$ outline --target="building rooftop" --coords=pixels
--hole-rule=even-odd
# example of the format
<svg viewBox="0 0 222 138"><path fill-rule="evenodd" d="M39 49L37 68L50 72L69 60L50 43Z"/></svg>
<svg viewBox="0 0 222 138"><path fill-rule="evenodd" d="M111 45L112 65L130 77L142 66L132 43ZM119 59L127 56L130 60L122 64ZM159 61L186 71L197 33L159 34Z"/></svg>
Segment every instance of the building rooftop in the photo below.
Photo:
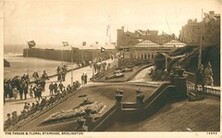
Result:
<svg viewBox="0 0 222 138"><path fill-rule="evenodd" d="M149 40L145 40L135 45L134 47L159 47L160 45Z"/></svg>
<svg viewBox="0 0 222 138"><path fill-rule="evenodd" d="M165 47L183 47L187 45L187 44L174 39L175 40L171 40L170 42L163 44Z"/></svg>
<svg viewBox="0 0 222 138"><path fill-rule="evenodd" d="M169 42L165 43L162 45L160 45L150 40L145 40L135 45L134 47L182 47L186 45L186 44L174 39Z"/></svg>

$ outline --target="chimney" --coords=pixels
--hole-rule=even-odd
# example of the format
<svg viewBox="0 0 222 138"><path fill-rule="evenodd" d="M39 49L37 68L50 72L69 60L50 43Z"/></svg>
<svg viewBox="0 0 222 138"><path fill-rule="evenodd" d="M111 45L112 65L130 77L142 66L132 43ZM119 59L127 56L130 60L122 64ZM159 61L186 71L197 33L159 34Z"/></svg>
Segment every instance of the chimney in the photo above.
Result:
<svg viewBox="0 0 222 138"><path fill-rule="evenodd" d="M122 30L124 31L124 26L122 26Z"/></svg>
<svg viewBox="0 0 222 138"><path fill-rule="evenodd" d="M209 14L214 15L215 12L213 11L209 11Z"/></svg>

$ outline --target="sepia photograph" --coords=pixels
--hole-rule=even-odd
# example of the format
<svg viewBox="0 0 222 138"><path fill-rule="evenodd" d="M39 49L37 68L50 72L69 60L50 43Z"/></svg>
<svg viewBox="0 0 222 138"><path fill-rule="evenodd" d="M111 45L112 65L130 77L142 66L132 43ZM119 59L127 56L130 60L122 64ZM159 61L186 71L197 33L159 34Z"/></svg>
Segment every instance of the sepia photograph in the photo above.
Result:
<svg viewBox="0 0 222 138"><path fill-rule="evenodd" d="M220 58L221 22L222 0L216 0L93 0L3 0L1 9L3 26L3 53L2 58L3 62L2 91L2 123L3 133L5 137L28 135L37 137L39 135L74 135L79 136L108 133L110 137L118 132L118 133L134 137L138 134L149 136L152 132L157 132L161 137L163 131L172 134L178 132L185 134L202 133L206 136L219 137L221 125L220 86ZM133 132L141 132L131 134Z"/></svg>

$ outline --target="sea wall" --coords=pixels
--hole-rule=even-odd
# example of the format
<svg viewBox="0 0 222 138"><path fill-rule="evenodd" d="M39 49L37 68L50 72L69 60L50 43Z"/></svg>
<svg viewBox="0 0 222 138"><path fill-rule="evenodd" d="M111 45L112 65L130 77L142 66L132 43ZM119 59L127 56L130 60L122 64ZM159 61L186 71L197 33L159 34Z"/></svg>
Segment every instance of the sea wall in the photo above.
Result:
<svg viewBox="0 0 222 138"><path fill-rule="evenodd" d="M104 59L104 58L108 58L112 55L110 54L116 54L115 49L106 49L106 51L105 52L101 52L100 49L86 49L82 50L77 48L70 50L62 50L48 49L32 48L30 49L23 49L23 56L26 57L34 57L46 59L62 61L62 60L65 61L71 62L71 57L73 58L73 62L79 63L85 61L91 61L95 58L99 58L100 57Z"/></svg>

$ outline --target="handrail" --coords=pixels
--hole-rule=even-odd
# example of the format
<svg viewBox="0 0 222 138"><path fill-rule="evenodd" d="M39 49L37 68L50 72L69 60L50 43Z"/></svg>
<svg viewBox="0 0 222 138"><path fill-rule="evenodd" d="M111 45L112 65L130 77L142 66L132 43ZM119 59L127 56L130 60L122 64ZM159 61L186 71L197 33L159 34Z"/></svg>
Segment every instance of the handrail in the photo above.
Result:
<svg viewBox="0 0 222 138"><path fill-rule="evenodd" d="M104 123L104 120L111 116L114 112L115 114L116 109L116 105L113 105L110 109L97 120L94 122L93 121L93 125L92 123L93 127L92 130L96 130L100 125L103 121Z"/></svg>
<svg viewBox="0 0 222 138"><path fill-rule="evenodd" d="M220 96L221 92L220 89L212 88L214 87L205 86L204 89L206 90L202 91L202 90L200 86L198 86L197 89L198 90L203 92L208 94L212 94L218 96ZM195 84L191 82L189 82L188 81L187 86L188 91L195 91Z"/></svg>
<svg viewBox="0 0 222 138"><path fill-rule="evenodd" d="M160 92L164 90L164 87L165 89L168 84L169 86L169 83L164 83L158 87L149 98L148 98L144 101L144 105L145 105L151 102L153 98L155 98Z"/></svg>
<svg viewBox="0 0 222 138"><path fill-rule="evenodd" d="M220 93L220 88L219 90L215 88L207 86L205 86L205 90L201 92L203 92L209 94L210 94L214 95L219 96L221 92ZM187 89L190 91L194 91L195 89L194 84L195 86L194 82L191 82L191 80L186 81L188 82L187 85ZM185 71L185 74L191 75L190 76L188 79L191 77L195 77L195 74L191 72ZM201 91L200 87L198 85L197 89L200 91Z"/></svg>
<svg viewBox="0 0 222 138"><path fill-rule="evenodd" d="M166 86L168 87L164 87L163 90L162 90L152 99L151 99L149 103L148 102L146 106L145 104L144 110L150 106L159 96L165 92L165 90L173 86Z"/></svg>

